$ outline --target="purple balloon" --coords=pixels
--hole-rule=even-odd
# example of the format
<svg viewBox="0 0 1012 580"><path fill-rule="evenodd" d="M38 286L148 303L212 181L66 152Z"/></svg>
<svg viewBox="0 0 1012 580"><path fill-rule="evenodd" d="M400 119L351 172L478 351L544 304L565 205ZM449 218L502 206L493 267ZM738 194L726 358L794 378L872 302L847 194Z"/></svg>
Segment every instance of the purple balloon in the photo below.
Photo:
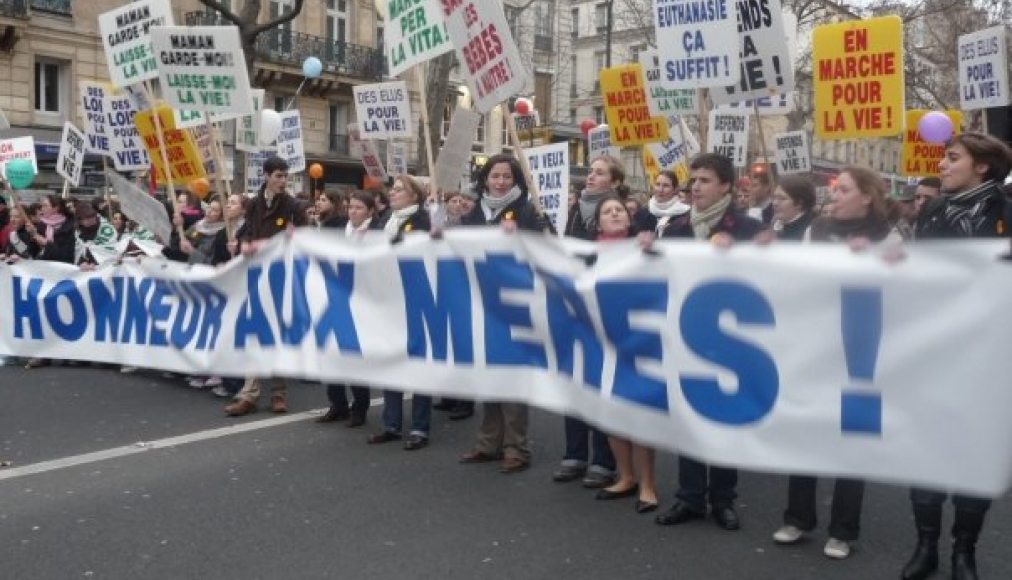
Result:
<svg viewBox="0 0 1012 580"><path fill-rule="evenodd" d="M933 111L924 115L918 122L918 131L923 139L928 143L937 144L944 144L952 137L954 129L953 124L949 117L942 112Z"/></svg>

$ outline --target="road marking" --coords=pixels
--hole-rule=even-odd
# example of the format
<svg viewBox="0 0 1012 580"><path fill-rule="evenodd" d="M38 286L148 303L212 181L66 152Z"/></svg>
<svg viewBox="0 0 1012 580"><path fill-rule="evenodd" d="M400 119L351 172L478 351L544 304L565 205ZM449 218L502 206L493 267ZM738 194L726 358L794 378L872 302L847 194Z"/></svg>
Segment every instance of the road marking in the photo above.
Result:
<svg viewBox="0 0 1012 580"><path fill-rule="evenodd" d="M152 450L169 448L293 423L317 417L329 408L324 407L303 412L242 423L149 441L145 441L123 446L10 468L0 469L0 481L49 472L147 452ZM370 401L371 406L381 406L384 400L380 397Z"/></svg>

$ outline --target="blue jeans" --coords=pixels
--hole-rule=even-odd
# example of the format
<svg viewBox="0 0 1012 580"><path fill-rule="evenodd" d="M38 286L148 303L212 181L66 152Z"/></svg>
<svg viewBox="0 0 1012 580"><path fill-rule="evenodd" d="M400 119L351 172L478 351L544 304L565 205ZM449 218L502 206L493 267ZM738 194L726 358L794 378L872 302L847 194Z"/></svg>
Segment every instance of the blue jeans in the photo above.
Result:
<svg viewBox="0 0 1012 580"><path fill-rule="evenodd" d="M382 416L385 431L401 433L403 425L403 393L399 391L383 390L384 406ZM432 406L432 396L414 394L412 403L411 426L410 432L428 436L430 425Z"/></svg>
<svg viewBox="0 0 1012 580"><path fill-rule="evenodd" d="M566 416L564 420L565 424L565 437L566 449L563 462L572 462L584 466L588 464L595 465L613 472L615 468L615 461L608 442L608 435L580 420L572 417ZM589 458L591 449L593 453L593 459Z"/></svg>

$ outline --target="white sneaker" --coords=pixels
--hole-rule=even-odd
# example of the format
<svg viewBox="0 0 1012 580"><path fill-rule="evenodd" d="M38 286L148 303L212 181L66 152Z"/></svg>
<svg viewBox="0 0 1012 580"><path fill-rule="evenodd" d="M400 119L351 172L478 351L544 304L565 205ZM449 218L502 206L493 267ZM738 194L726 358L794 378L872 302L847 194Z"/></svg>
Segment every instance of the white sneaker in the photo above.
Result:
<svg viewBox="0 0 1012 580"><path fill-rule="evenodd" d="M804 534L804 532L798 528L792 525L784 525L773 534L773 538L776 543L785 544L792 544L798 542Z"/></svg>
<svg viewBox="0 0 1012 580"><path fill-rule="evenodd" d="M850 544L846 541L836 539L831 537L827 542L824 548L824 554L828 557L835 559L845 559L850 555L851 549Z"/></svg>
<svg viewBox="0 0 1012 580"><path fill-rule="evenodd" d="M120 371L121 373L126 374L130 374L136 372L139 368L135 366L121 366Z"/></svg>
<svg viewBox="0 0 1012 580"><path fill-rule="evenodd" d="M205 386L205 379L198 377L193 377L188 382L189 386L196 389L203 389Z"/></svg>
<svg viewBox="0 0 1012 580"><path fill-rule="evenodd" d="M216 387L222 385L222 379L219 377L209 377L204 383L204 387Z"/></svg>
<svg viewBox="0 0 1012 580"><path fill-rule="evenodd" d="M224 386L220 385L213 388L210 392L215 396L221 398L227 398L232 395L226 390Z"/></svg>

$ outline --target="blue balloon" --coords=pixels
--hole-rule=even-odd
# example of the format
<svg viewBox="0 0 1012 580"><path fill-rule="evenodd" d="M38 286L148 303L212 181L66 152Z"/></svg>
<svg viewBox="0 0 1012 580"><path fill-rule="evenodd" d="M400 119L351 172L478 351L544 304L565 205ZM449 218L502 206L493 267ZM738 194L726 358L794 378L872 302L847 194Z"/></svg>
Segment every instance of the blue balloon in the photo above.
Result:
<svg viewBox="0 0 1012 580"><path fill-rule="evenodd" d="M322 72L323 66L319 58L312 56L305 59L303 63L302 68L305 77L310 78L318 78Z"/></svg>
<svg viewBox="0 0 1012 580"><path fill-rule="evenodd" d="M8 160L5 166L5 173L8 181L12 188L17 189L23 189L31 185L36 175L35 169L30 159L20 158Z"/></svg>

